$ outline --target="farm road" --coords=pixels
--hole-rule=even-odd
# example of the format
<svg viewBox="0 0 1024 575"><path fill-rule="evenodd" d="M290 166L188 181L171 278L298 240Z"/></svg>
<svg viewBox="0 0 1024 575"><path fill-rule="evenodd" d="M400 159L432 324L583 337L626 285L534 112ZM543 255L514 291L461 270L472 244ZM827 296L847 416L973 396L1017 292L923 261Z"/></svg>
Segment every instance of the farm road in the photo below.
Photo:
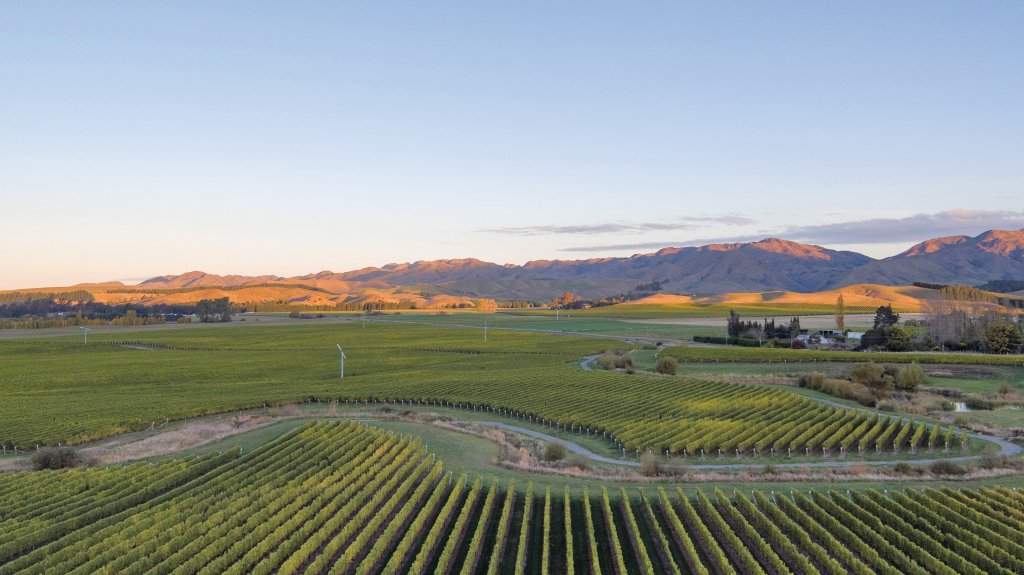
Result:
<svg viewBox="0 0 1024 575"><path fill-rule="evenodd" d="M485 421L480 424L548 441L562 443L570 452L600 463L637 467L642 464L638 461L613 458L599 455L576 443L533 430L501 422ZM771 463L775 468L824 468L847 467L860 464L861 460L829 461L806 463ZM963 456L947 458L928 458L912 460L891 460L869 461L870 465L894 465L902 463L927 465L940 461L953 461L960 462L978 459L982 456ZM752 469L760 469L765 464L709 464L697 463L685 465L685 469L693 470ZM1007 456L1019 453L1021 448L1014 444L995 438L978 434L971 434L977 438L995 442L1003 448L999 455ZM673 469L673 465L665 463L664 468Z"/></svg>

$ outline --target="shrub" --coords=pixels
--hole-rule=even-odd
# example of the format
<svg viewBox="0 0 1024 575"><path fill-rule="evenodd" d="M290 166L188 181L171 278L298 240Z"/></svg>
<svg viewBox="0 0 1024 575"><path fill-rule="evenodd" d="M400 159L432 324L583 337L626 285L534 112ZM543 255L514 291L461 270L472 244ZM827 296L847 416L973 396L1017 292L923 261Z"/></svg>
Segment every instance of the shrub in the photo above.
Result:
<svg viewBox="0 0 1024 575"><path fill-rule="evenodd" d="M966 468L954 462L945 460L940 460L931 464L930 469L931 472L936 475L953 476L961 476L966 474L967 472Z"/></svg>
<svg viewBox="0 0 1024 575"><path fill-rule="evenodd" d="M656 369L657 373L671 375L675 375L677 371L677 360L673 357L666 355L661 355L658 359Z"/></svg>
<svg viewBox="0 0 1024 575"><path fill-rule="evenodd" d="M1000 386L998 390L999 395L1003 395L1004 396L1010 394L1012 390L1009 384L1004 381Z"/></svg>
<svg viewBox="0 0 1024 575"><path fill-rule="evenodd" d="M74 449L67 447L61 447L57 448L45 448L40 450L33 455L31 460L36 470L52 469L59 469L75 467L84 464L82 456Z"/></svg>
<svg viewBox="0 0 1024 575"><path fill-rule="evenodd" d="M909 351L911 347L911 341L909 332L900 327L893 327L889 332L889 336L885 347L890 351L899 352Z"/></svg>
<svg viewBox="0 0 1024 575"><path fill-rule="evenodd" d="M969 423L969 419L964 415L956 415L953 420L953 424L958 427L964 428L968 427Z"/></svg>
<svg viewBox="0 0 1024 575"><path fill-rule="evenodd" d="M965 403L969 409L978 410L992 410L997 407L996 402L987 399L976 397L967 397Z"/></svg>
<svg viewBox="0 0 1024 575"><path fill-rule="evenodd" d="M633 363L628 351L620 348L608 350L596 360L597 365L602 369L607 370L633 368Z"/></svg>
<svg viewBox="0 0 1024 575"><path fill-rule="evenodd" d="M849 377L854 382L870 387L879 383L884 375L884 368L872 362L857 363L851 370Z"/></svg>
<svg viewBox="0 0 1024 575"><path fill-rule="evenodd" d="M567 454L567 450L564 444L557 442L551 442L546 445L543 456L544 460L549 462L561 460L565 458Z"/></svg>
<svg viewBox="0 0 1024 575"><path fill-rule="evenodd" d="M578 456L574 456L567 461L566 466L572 468L574 468L582 472L589 471L591 466L588 460Z"/></svg>
<svg viewBox="0 0 1024 575"><path fill-rule="evenodd" d="M827 378L826 374L819 372L814 372L807 374L803 374L798 377L798 385L801 387L806 387L811 389L820 390L823 386Z"/></svg>
<svg viewBox="0 0 1024 575"><path fill-rule="evenodd" d="M798 376L798 386L820 391L833 396L854 400L864 405L875 406L875 397L868 388L861 384L841 379L829 378L824 373L815 372Z"/></svg>
<svg viewBox="0 0 1024 575"><path fill-rule="evenodd" d="M897 388L904 391L916 391L922 385L927 384L927 378L923 370L916 361L900 369L897 379Z"/></svg>
<svg viewBox="0 0 1024 575"><path fill-rule="evenodd" d="M1004 457L993 455L984 455L979 460L978 465L980 468L989 470L1002 468L1007 466L1007 459Z"/></svg>
<svg viewBox="0 0 1024 575"><path fill-rule="evenodd" d="M641 460L641 465L640 469L642 474L647 477L654 477L660 475L661 469L661 462L658 456L649 451L642 455Z"/></svg>

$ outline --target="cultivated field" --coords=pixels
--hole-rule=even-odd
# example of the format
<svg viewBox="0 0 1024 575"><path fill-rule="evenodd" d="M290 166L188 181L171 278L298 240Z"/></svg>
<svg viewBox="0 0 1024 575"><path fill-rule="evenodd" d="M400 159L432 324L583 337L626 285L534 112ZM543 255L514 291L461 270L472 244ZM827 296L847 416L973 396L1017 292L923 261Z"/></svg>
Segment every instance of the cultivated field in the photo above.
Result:
<svg viewBox="0 0 1024 575"><path fill-rule="evenodd" d="M494 332L485 343L478 331L403 324L350 323L253 328L241 327L150 332L126 343L113 335L96 336L89 344L55 338L0 342L5 371L0 375L4 400L0 406L0 442L9 448L30 449L39 444L79 442L157 425L167 420L244 408L309 400L349 400L444 405L517 418L536 425L595 436L629 456L649 451L687 456L793 454L807 455L856 452L866 456L921 449L956 448L966 441L954 429L901 418L876 418L812 401L784 390L699 380L578 370L577 359L602 347L594 340L525 332ZM336 342L342 342L348 356L345 379L338 380Z"/></svg>
<svg viewBox="0 0 1024 575"><path fill-rule="evenodd" d="M0 341L0 439L9 460L38 444L79 443L136 430L90 449L117 457L152 456L148 461L113 466L0 474L0 573L521 573L540 574L667 573L1015 573L1024 571L1024 504L1019 477L981 467L955 491L944 484L966 457L993 453L997 447L948 424L829 405L783 387L730 383L692 375L674 377L580 370L581 358L622 343L594 338L631 324L598 318L587 321L489 317L486 343L481 326L456 316L392 317L370 322L331 320L93 333L86 346L75 335ZM540 433L535 445L497 443L520 453L559 441L593 449L592 461L574 455L560 468L517 467L494 455L496 433L472 431L498 422L524 438ZM779 366L781 350L679 347L661 351L687 360L680 368L733 366L729 353L755 353L739 365L749 372ZM670 475L647 479L625 464L650 451ZM722 483L684 484L689 472L720 467ZM891 469L893 461L919 461L918 476L901 476ZM567 324L589 326L591 337L549 332ZM346 349L345 378L339 378L337 342ZM205 414L225 414L202 422L171 422ZM230 429L247 421L255 427L235 438ZM829 475L857 461L861 471ZM817 487L811 479L844 482ZM889 491L872 489L875 476ZM816 352L792 352L816 361ZM792 476L774 475L784 466Z"/></svg>
<svg viewBox="0 0 1024 575"><path fill-rule="evenodd" d="M451 475L417 440L355 424L310 424L254 451L112 468L9 475L0 489L0 574L27 573L530 573L732 573L755 574L818 573L1009 574L1024 571L1024 495L1006 488L903 490L886 494L871 490L846 494L821 490L795 493L698 491L696 497L660 488L614 493L598 486L575 491L527 486L525 491L486 478Z"/></svg>

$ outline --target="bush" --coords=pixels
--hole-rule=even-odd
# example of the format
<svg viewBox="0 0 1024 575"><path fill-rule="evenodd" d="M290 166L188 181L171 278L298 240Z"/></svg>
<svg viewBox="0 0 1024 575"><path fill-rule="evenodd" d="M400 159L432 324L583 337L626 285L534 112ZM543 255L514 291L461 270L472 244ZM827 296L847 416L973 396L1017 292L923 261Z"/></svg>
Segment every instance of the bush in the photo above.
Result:
<svg viewBox="0 0 1024 575"><path fill-rule="evenodd" d="M911 341L909 332L900 327L894 327L889 331L889 336L887 340L886 347L889 351L898 352L903 352L911 350Z"/></svg>
<svg viewBox="0 0 1024 575"><path fill-rule="evenodd" d="M961 476L966 474L967 472L966 468L954 462L945 460L940 460L931 464L930 469L931 472L936 475L949 476Z"/></svg>
<svg viewBox="0 0 1024 575"><path fill-rule="evenodd" d="M567 461L566 466L570 468L574 468L582 472L588 471L592 468L588 460L584 458L578 456L574 456Z"/></svg>
<svg viewBox="0 0 1024 575"><path fill-rule="evenodd" d="M849 377L853 382L870 387L878 384L882 379L885 374L883 367L872 362L858 363L851 369Z"/></svg>
<svg viewBox="0 0 1024 575"><path fill-rule="evenodd" d="M870 390L861 384L841 379L828 378L825 374L818 372L800 375L797 379L798 386L823 392L833 396L853 400L867 406L875 406L875 399Z"/></svg>
<svg viewBox="0 0 1024 575"><path fill-rule="evenodd" d="M953 422L954 425L961 428L967 428L969 424L969 419L964 415L958 415L954 417Z"/></svg>
<svg viewBox="0 0 1024 575"><path fill-rule="evenodd" d="M853 382L864 386L869 389L876 398L887 397L891 395L895 387L895 372L893 368L888 368L878 365L873 362L856 364L850 372L850 378Z"/></svg>
<svg viewBox="0 0 1024 575"><path fill-rule="evenodd" d="M649 451L642 455L641 460L641 465L640 469L642 474L647 477L654 477L660 475L661 469L661 462L658 456Z"/></svg>
<svg viewBox="0 0 1024 575"><path fill-rule="evenodd" d="M543 456L544 460L549 462L561 460L565 458L567 454L567 450L564 444L557 442L551 442L546 445Z"/></svg>
<svg viewBox="0 0 1024 575"><path fill-rule="evenodd" d="M976 397L968 397L965 402L968 408L974 410L994 410L997 406L996 402L987 399Z"/></svg>
<svg viewBox="0 0 1024 575"><path fill-rule="evenodd" d="M58 448L45 448L40 450L33 455L31 460L36 470L52 469L59 469L75 467L84 464L82 456L74 449L67 447L62 447Z"/></svg>
<svg viewBox="0 0 1024 575"><path fill-rule="evenodd" d="M605 370L633 368L633 363L628 351L623 349L610 349L597 359L596 363L600 368Z"/></svg>
<svg viewBox="0 0 1024 575"><path fill-rule="evenodd" d="M897 388L901 390L911 392L916 391L922 385L927 384L927 378L923 370L916 361L900 369L897 379Z"/></svg>
<svg viewBox="0 0 1024 575"><path fill-rule="evenodd" d="M1008 462L1007 458L993 455L985 455L980 458L978 465L980 468L988 470L1006 467Z"/></svg>
<svg viewBox="0 0 1024 575"><path fill-rule="evenodd" d="M677 360L673 357L666 355L661 355L658 359L656 369L657 373L671 375L675 375L677 371Z"/></svg>
<svg viewBox="0 0 1024 575"><path fill-rule="evenodd" d="M1005 396L1010 394L1012 390L1009 384L1004 381L1000 386L998 390L999 395Z"/></svg>

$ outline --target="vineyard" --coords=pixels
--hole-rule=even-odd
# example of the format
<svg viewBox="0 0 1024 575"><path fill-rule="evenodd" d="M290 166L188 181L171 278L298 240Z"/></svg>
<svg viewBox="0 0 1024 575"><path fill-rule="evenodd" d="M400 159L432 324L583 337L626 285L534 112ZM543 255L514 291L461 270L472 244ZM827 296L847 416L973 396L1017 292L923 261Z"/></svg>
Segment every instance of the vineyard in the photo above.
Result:
<svg viewBox="0 0 1024 575"><path fill-rule="evenodd" d="M575 317L592 317L634 319L694 318L714 318L727 317L730 311L735 311L743 316L756 317L781 317L819 315L831 315L835 312L834 300L827 303L747 303L725 302L666 304L627 303L576 310L561 311ZM555 316L556 311L546 308L541 309L513 310L505 312L510 314ZM873 314L878 306L846 305L847 314ZM894 306L897 313L915 313L921 310L917 307L908 307Z"/></svg>
<svg viewBox="0 0 1024 575"><path fill-rule="evenodd" d="M907 363L943 364L956 365L997 365L1024 366L1024 355L1003 355L960 353L886 352L873 352L869 353L846 351L797 350L778 348L752 348L733 346L705 347L684 346L667 348L664 352L681 361L690 362L785 363L850 362Z"/></svg>
<svg viewBox="0 0 1024 575"><path fill-rule="evenodd" d="M532 483L523 490L479 477L454 477L415 439L353 423L322 423L303 426L254 451L110 468L11 474L0 487L0 573L377 573L642 574L971 573L1021 573L1024 566L1024 494L1004 488L837 492L698 492L695 497L653 486L644 490L610 492L600 487L575 492Z"/></svg>
<svg viewBox="0 0 1024 575"><path fill-rule="evenodd" d="M687 456L751 454L823 455L855 452L866 456L923 448L959 451L966 441L949 429L896 418L878 418L821 404L784 390L689 379L583 371L569 365L598 345L591 340L518 332L494 334L486 344L472 331L420 326L359 324L325 327L223 328L152 332L144 340L122 344L105 334L86 346L68 341L10 341L0 343L5 370L0 375L4 401L0 403L0 441L6 449L89 439L152 426L164 420L295 401L366 401L449 406L515 418L535 426L599 437L621 455L635 456L647 450ZM347 376L339 381L333 341L346 341Z"/></svg>

